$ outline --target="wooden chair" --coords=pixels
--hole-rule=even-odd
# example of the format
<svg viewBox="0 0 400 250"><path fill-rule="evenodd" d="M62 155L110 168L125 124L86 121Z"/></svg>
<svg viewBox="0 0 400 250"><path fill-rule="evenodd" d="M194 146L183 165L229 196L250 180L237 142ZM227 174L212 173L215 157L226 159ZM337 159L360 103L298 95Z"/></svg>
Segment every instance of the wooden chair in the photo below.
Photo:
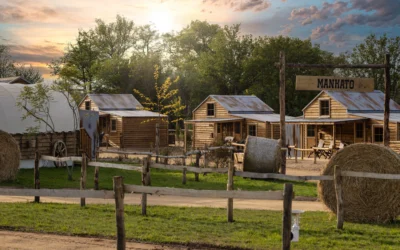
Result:
<svg viewBox="0 0 400 250"><path fill-rule="evenodd" d="M313 150L308 156L309 159L315 152L316 154L319 159L321 157L321 153L320 150ZM317 147L312 147L313 149L316 148L323 148L324 142L324 140L320 139L318 144Z"/></svg>
<svg viewBox="0 0 400 250"><path fill-rule="evenodd" d="M330 159L332 156L334 152L335 147L334 146L334 141L331 141L329 146L328 148L324 153L325 157Z"/></svg>

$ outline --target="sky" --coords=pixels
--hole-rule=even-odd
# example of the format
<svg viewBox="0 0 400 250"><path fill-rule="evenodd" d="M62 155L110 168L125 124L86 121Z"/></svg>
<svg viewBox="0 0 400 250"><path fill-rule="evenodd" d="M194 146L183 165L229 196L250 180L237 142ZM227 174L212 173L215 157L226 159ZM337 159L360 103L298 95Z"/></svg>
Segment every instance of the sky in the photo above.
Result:
<svg viewBox="0 0 400 250"><path fill-rule="evenodd" d="M136 25L152 24L162 33L181 30L193 20L199 20L222 25L241 24L242 34L264 35L271 36L282 35L306 39L310 38L314 44L320 44L321 48L337 54L343 52L349 51L356 45L360 43L371 33L381 35L385 33L391 37L400 36L400 0L249 0L78 0L0 0L0 44L8 45L14 60L19 63L37 67L47 78L49 71L46 65L53 59L60 57L69 43L73 43L80 29L87 30L95 26L95 19L99 18L107 22L113 22L118 14L134 21Z"/></svg>

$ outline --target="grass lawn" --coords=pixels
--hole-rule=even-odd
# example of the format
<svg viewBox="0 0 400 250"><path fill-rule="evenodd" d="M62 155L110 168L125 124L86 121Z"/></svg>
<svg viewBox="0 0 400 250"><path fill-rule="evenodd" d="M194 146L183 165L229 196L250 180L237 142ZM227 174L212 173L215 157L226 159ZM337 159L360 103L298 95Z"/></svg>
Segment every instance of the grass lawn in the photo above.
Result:
<svg viewBox="0 0 400 250"><path fill-rule="evenodd" d="M252 249L281 249L281 236L280 236L282 216L281 212L248 210L234 210L235 223L226 223L226 209L203 208L148 207L148 216L140 216L140 206L125 206L125 216L126 238L132 240L159 243L191 244L245 248ZM0 207L0 227L9 230L36 232L49 232L58 234L115 237L116 229L114 207L110 205L92 205L82 208L77 205L23 203L2 203ZM305 212L301 219L300 242L292 243L293 249L400 249L400 220L387 225L345 223L343 232L335 229L336 224L335 217L325 212Z"/></svg>
<svg viewBox="0 0 400 250"><path fill-rule="evenodd" d="M151 169L152 186L200 189L204 189L226 190L227 174L207 174L206 176L200 175L200 182L194 182L194 173L188 173L186 186L182 184L182 173L174 171ZM80 167L74 167L73 174L73 181L67 181L67 170L64 168L40 168L40 182L41 188L48 188L52 189L65 188L80 188ZM141 185L141 173L135 171L115 169L100 168L99 177L99 188L112 190L112 176L124 176L124 184L132 184ZM234 185L235 189L254 191L259 190L282 190L284 182L288 183L288 181L270 180L266 181L262 180L257 180L245 179L241 177L234 177ZM0 182L0 186L13 186L18 187L33 188L33 169L20 169L16 180L11 182ZM297 196L317 197L316 182L290 182L294 184L294 191ZM94 184L94 167L87 167L87 189L93 188Z"/></svg>

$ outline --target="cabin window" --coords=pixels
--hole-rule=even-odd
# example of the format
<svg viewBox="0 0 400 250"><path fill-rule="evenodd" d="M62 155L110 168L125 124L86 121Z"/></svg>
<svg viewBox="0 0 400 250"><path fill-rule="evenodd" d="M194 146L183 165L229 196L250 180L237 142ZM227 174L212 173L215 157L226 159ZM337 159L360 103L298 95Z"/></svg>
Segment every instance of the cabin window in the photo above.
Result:
<svg viewBox="0 0 400 250"><path fill-rule="evenodd" d="M330 116L330 100L319 100L320 106L320 116Z"/></svg>
<svg viewBox="0 0 400 250"><path fill-rule="evenodd" d="M91 110L91 101L85 101L85 110Z"/></svg>
<svg viewBox="0 0 400 250"><path fill-rule="evenodd" d="M240 122L236 122L235 125L235 132L236 134L240 134L241 130L240 132L241 128L240 130L240 124L241 126Z"/></svg>
<svg viewBox="0 0 400 250"><path fill-rule="evenodd" d="M381 126L375 126L373 130L374 132L374 142L383 142L383 127Z"/></svg>
<svg viewBox="0 0 400 250"><path fill-rule="evenodd" d="M307 125L307 137L315 137L315 126L313 125Z"/></svg>
<svg viewBox="0 0 400 250"><path fill-rule="evenodd" d="M116 119L112 119L111 122L111 132L116 132L117 130L117 120Z"/></svg>
<svg viewBox="0 0 400 250"><path fill-rule="evenodd" d="M207 116L215 116L215 107L214 103L207 103Z"/></svg>
<svg viewBox="0 0 400 250"><path fill-rule="evenodd" d="M363 138L364 136L364 127L362 123L356 123L356 138Z"/></svg>
<svg viewBox="0 0 400 250"><path fill-rule="evenodd" d="M256 136L257 134L257 130L256 132L257 128L256 130L256 125L248 125L248 134L251 136Z"/></svg>

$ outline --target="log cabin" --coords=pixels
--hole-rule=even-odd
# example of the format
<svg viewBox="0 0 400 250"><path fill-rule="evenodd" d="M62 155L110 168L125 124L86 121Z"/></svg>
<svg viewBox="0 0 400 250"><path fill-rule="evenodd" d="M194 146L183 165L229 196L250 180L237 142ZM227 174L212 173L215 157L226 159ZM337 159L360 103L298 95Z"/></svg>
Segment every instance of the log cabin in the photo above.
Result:
<svg viewBox="0 0 400 250"><path fill-rule="evenodd" d="M256 96L244 95L210 95L193 110L193 120L185 120L185 131L190 124L193 130L192 148L201 148L207 145L222 144L227 137L233 137L233 141L244 142L248 135L274 139L280 139L280 115L273 113L274 110ZM293 119L288 115L286 119Z"/></svg>
<svg viewBox="0 0 400 250"><path fill-rule="evenodd" d="M156 139L156 124L159 123L160 147L168 146L168 117L158 113L144 110L143 107L133 95L129 94L87 94L79 104L79 109L97 111L99 112L99 125L98 132L108 136L108 142L110 146L118 148L150 149L155 147Z"/></svg>
<svg viewBox="0 0 400 250"><path fill-rule="evenodd" d="M50 155L54 156L54 149L56 144L63 146L63 156L75 156L79 154L79 133L76 121L74 117L73 111L69 106L69 102L62 93L53 91L51 93L52 99L49 106L49 114L54 126L54 133L43 122L39 123L35 121L36 119L29 117L22 119L25 114L25 112L16 106L17 101L20 94L24 87L34 87L35 85L20 77L0 79L0 112L1 116L0 123L0 129L12 135L18 144L21 153L20 158L20 168L34 168L34 159L36 150L40 155ZM40 166L54 167L54 164L44 161L40 161ZM38 130L34 133L29 133L27 129L38 126Z"/></svg>
<svg viewBox="0 0 400 250"><path fill-rule="evenodd" d="M384 93L378 90L371 92L350 92L328 91L323 90L309 104L304 107L302 117L287 121L289 123L300 125L301 141L298 146L304 148L309 148L317 145L320 139L324 141L324 147L327 147L332 140L336 148L341 143L345 144L362 143L368 143L383 144L384 95ZM390 121L389 125L390 133L390 147L400 153L400 105L390 99Z"/></svg>

